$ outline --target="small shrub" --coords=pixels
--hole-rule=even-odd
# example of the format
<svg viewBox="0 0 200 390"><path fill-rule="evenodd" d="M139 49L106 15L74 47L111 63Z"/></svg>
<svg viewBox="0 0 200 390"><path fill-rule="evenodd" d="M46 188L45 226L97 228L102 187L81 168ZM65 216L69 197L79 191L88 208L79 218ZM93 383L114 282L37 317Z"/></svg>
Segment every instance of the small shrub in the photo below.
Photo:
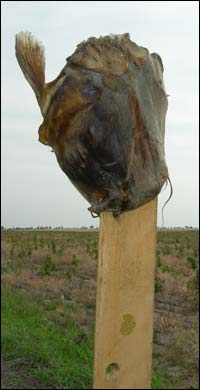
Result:
<svg viewBox="0 0 200 390"><path fill-rule="evenodd" d="M157 276L155 278L155 293L160 292L162 289L162 285Z"/></svg>
<svg viewBox="0 0 200 390"><path fill-rule="evenodd" d="M161 259L159 255L156 257L156 266L159 267L161 266Z"/></svg>
<svg viewBox="0 0 200 390"><path fill-rule="evenodd" d="M181 259L183 257L184 253L184 247L182 246L180 246L178 252L178 256L177 257Z"/></svg>
<svg viewBox="0 0 200 390"><path fill-rule="evenodd" d="M14 252L15 246L14 244L10 250L10 256L12 259Z"/></svg>
<svg viewBox="0 0 200 390"><path fill-rule="evenodd" d="M32 254L32 248L28 248L27 254L30 258Z"/></svg>
<svg viewBox="0 0 200 390"><path fill-rule="evenodd" d="M93 258L96 259L98 258L98 253L97 242L95 241L91 241L87 243L86 246L87 253Z"/></svg>
<svg viewBox="0 0 200 390"><path fill-rule="evenodd" d="M195 289L199 290L199 269L197 269L195 277Z"/></svg>
<svg viewBox="0 0 200 390"><path fill-rule="evenodd" d="M64 253L64 247L62 246L59 250L58 248L57 254L60 256L62 256Z"/></svg>
<svg viewBox="0 0 200 390"><path fill-rule="evenodd" d="M77 270L78 264L79 266L80 261L74 254L71 262L68 267L66 274L67 278L70 280L72 279L75 274Z"/></svg>
<svg viewBox="0 0 200 390"><path fill-rule="evenodd" d="M45 259L43 267L39 270L39 273L42 275L50 275L56 270L56 266L51 257L52 256L47 255Z"/></svg>
<svg viewBox="0 0 200 390"><path fill-rule="evenodd" d="M197 249L193 249L194 257L197 258L199 254Z"/></svg>
<svg viewBox="0 0 200 390"><path fill-rule="evenodd" d="M77 255L73 255L72 263L71 261L72 266L77 267L80 262L80 260L75 256Z"/></svg>
<svg viewBox="0 0 200 390"><path fill-rule="evenodd" d="M161 269L162 273L167 272L171 273L170 272L170 270L171 270L169 265L165 263L163 263Z"/></svg>
<svg viewBox="0 0 200 390"><path fill-rule="evenodd" d="M19 259L20 258L23 258L25 255L25 251L22 249L18 254Z"/></svg>
<svg viewBox="0 0 200 390"><path fill-rule="evenodd" d="M161 268L162 273L166 272L170 273L174 276L176 276L179 272L178 270L173 267L168 265L169 264L163 263L162 264L160 268Z"/></svg>
<svg viewBox="0 0 200 390"><path fill-rule="evenodd" d="M187 286L190 289L199 290L199 267L196 271L195 276L191 279L188 281Z"/></svg>
<svg viewBox="0 0 200 390"><path fill-rule="evenodd" d="M88 255L90 252L90 244L88 243L86 245L86 249Z"/></svg>
<svg viewBox="0 0 200 390"><path fill-rule="evenodd" d="M189 257L187 259L188 263L190 263L190 264L192 268L192 269L196 269L197 267L197 260L195 258Z"/></svg>
<svg viewBox="0 0 200 390"><path fill-rule="evenodd" d="M170 255L171 254L171 250L169 246L165 246L163 249L163 254L166 255Z"/></svg>
<svg viewBox="0 0 200 390"><path fill-rule="evenodd" d="M44 241L41 237L39 244L40 248L43 248L44 246Z"/></svg>
<svg viewBox="0 0 200 390"><path fill-rule="evenodd" d="M52 252L55 254L56 252L56 245L54 241L51 241Z"/></svg>

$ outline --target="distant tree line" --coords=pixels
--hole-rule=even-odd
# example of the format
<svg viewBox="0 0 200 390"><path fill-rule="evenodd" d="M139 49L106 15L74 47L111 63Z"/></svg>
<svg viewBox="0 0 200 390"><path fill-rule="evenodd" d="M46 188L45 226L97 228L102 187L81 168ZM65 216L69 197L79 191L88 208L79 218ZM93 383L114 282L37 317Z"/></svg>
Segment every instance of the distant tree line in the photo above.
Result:
<svg viewBox="0 0 200 390"><path fill-rule="evenodd" d="M92 225L88 227L87 226L68 228L66 228L62 226L54 227L49 226L25 227L16 227L6 228L3 226L1 226L1 230L59 230L72 229L78 230L97 229ZM188 226L181 227L177 226L173 227L159 227L158 225L157 229L160 230L184 230L182 229L189 230L196 230L200 229L198 227Z"/></svg>
<svg viewBox="0 0 200 390"><path fill-rule="evenodd" d="M12 227L6 228L3 226L1 226L1 230L55 230L74 229L86 230L87 229L94 229L96 228L92 225L89 227L83 226L81 227L65 228L62 226L55 227L47 226L27 227Z"/></svg>
<svg viewBox="0 0 200 390"><path fill-rule="evenodd" d="M158 230L184 230L182 229L189 230L196 230L200 229L198 227L188 226L181 227L177 226L171 227L159 227L158 225Z"/></svg>

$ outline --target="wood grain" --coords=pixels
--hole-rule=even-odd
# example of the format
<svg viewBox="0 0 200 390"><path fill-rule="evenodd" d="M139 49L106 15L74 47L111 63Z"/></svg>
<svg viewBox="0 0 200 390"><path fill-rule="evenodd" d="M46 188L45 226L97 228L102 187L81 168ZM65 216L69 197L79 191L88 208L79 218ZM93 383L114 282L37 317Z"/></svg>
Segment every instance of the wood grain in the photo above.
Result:
<svg viewBox="0 0 200 390"><path fill-rule="evenodd" d="M150 389L151 383L152 344L153 324L154 290L155 255L156 239L157 198L135 210L124 213L117 218L113 218L112 212L101 212L100 227L99 252L97 286L96 317L95 348L94 377L94 389Z"/></svg>

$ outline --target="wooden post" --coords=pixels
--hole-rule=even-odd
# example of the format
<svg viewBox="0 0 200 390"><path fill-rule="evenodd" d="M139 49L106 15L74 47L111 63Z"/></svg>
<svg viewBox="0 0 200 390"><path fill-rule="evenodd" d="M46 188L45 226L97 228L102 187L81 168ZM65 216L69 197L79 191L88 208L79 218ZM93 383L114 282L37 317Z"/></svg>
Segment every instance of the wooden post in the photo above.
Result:
<svg viewBox="0 0 200 390"><path fill-rule="evenodd" d="M99 251L97 286L96 315L95 350L94 373L94 389L150 389L151 382L152 344L153 328L154 282L156 238L157 197L154 200L135 210L124 213L115 219L110 211L101 213L100 226Z"/></svg>

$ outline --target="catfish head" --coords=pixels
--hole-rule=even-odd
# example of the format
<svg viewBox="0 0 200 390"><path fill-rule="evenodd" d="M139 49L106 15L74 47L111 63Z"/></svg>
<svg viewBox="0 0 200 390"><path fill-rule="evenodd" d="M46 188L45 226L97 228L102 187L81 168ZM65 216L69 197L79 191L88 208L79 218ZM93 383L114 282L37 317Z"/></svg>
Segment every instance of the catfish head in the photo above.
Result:
<svg viewBox="0 0 200 390"><path fill-rule="evenodd" d="M165 116L167 109L167 97L163 80L163 65L160 57L157 53L149 54L147 49L140 46L130 40L129 34L113 35L97 38L90 38L78 45L76 50L71 56L67 58L67 62L56 79L48 83L45 82L45 59L43 46L29 32L16 34L16 57L25 77L31 86L34 92L43 117L43 121L39 128L39 141L46 145L51 146L56 155L59 165L71 181L92 206L88 209L97 215L106 210L112 211L115 216L125 211L136 208L153 199L160 191L168 176L164 153Z"/></svg>

